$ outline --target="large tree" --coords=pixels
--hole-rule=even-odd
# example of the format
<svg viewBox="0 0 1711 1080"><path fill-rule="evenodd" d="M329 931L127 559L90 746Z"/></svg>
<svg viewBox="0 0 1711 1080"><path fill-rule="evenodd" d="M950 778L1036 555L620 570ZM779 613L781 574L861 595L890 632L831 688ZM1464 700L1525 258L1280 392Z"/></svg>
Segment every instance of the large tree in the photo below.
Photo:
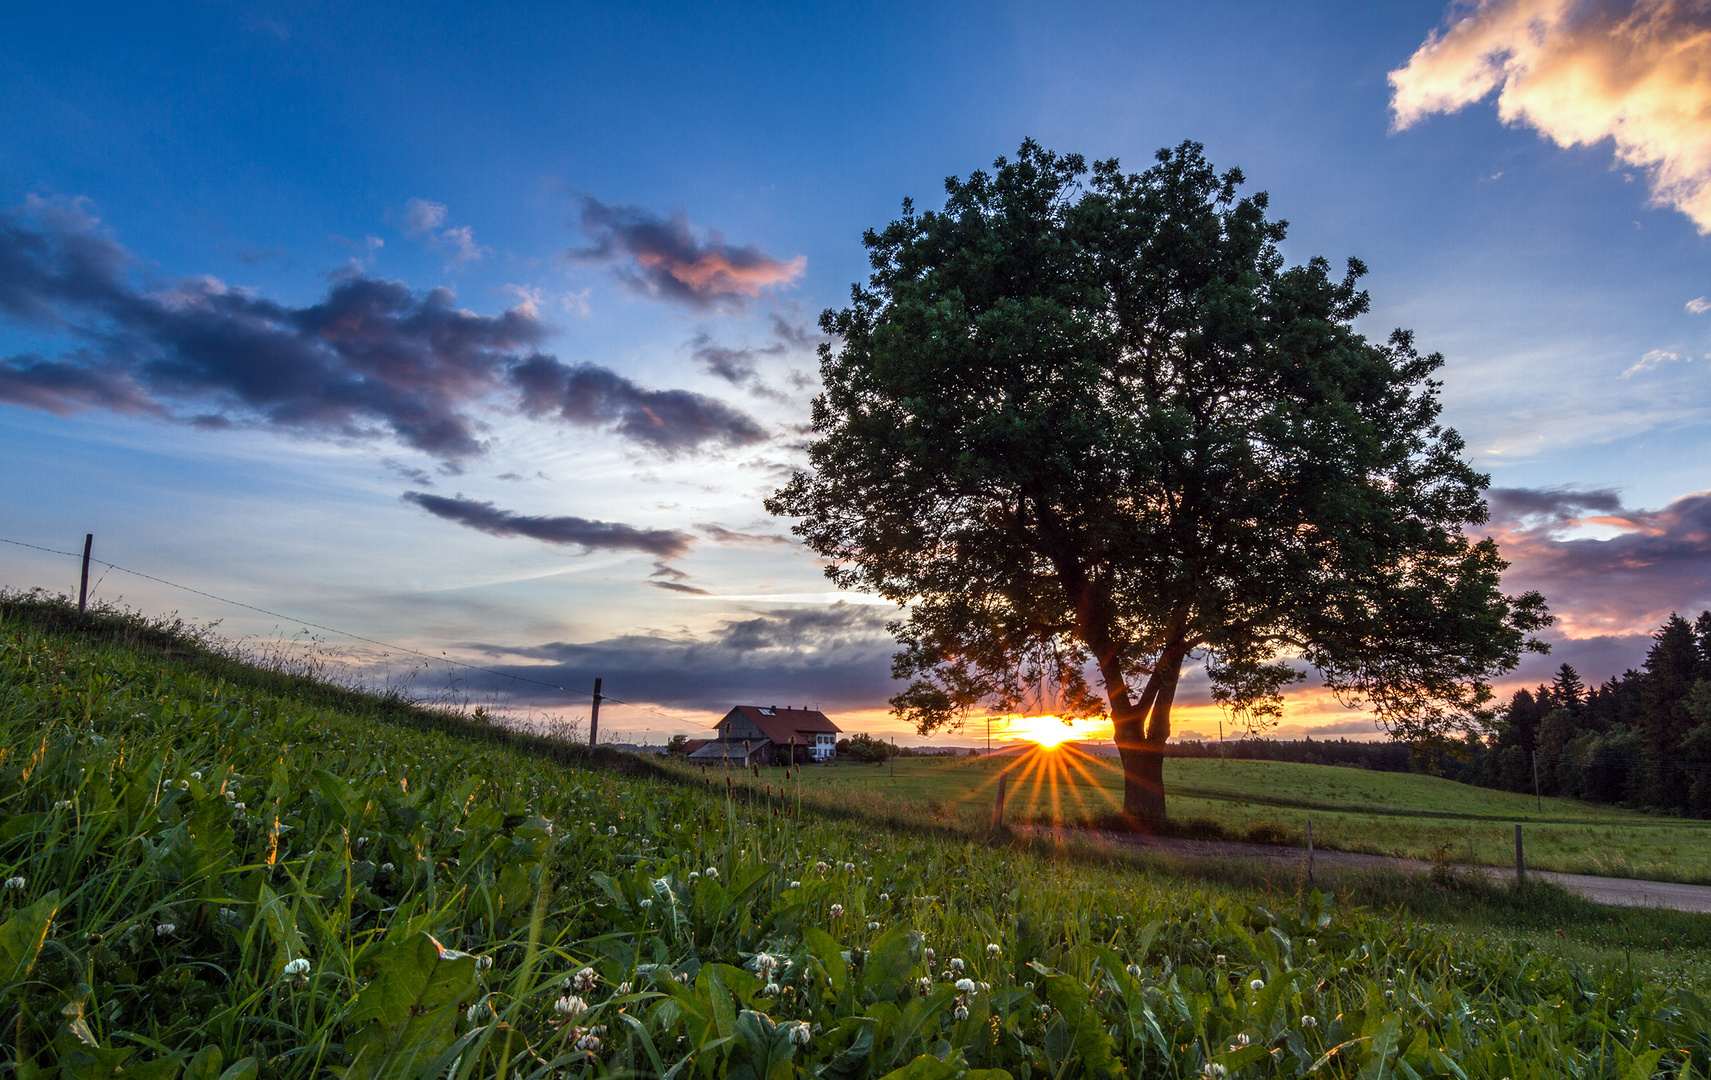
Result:
<svg viewBox="0 0 1711 1080"><path fill-rule="evenodd" d="M1047 152L1030 141L991 172L949 179L944 210L919 213L905 200L902 217L864 239L874 271L846 308L821 315L823 392L814 403L810 466L767 502L827 563L832 580L907 605L893 674L911 682L891 703L923 733L959 726L972 710L1111 717L1125 772L1125 810L1136 819L1163 818L1162 757L1183 664L1204 662L1217 700L1257 727L1278 716L1282 691L1308 664L1345 702L1364 704L1397 735L1443 735L1489 714L1491 676L1512 668L1548 616L1538 595L1504 596L1496 545L1463 534L1486 519L1482 477L1462 458L1463 440L1438 424L1437 355L1421 356L1405 331L1375 345L1350 325L1368 306L1355 259L1339 281L1322 258L1288 268L1278 250L1286 223L1267 219L1264 193L1239 198L1240 171L1217 174L1193 142L1164 153L1144 174Z"/></svg>

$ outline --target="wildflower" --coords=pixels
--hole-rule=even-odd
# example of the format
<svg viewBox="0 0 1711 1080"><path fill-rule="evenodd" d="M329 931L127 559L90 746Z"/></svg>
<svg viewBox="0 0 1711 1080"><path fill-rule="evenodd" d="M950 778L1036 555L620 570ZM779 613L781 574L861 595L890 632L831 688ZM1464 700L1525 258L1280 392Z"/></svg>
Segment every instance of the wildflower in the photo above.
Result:
<svg viewBox="0 0 1711 1080"><path fill-rule="evenodd" d="M816 870L823 875L829 870L828 864L823 861L819 861L815 865Z"/></svg>
<svg viewBox="0 0 1711 1080"><path fill-rule="evenodd" d="M193 771L190 775L192 779L199 781L202 779L202 773L199 771Z"/></svg>
<svg viewBox="0 0 1711 1080"><path fill-rule="evenodd" d="M768 982L763 988L761 992L762 996L769 998L774 998L780 995L781 991L779 984L775 982Z"/></svg>
<svg viewBox="0 0 1711 1080"><path fill-rule="evenodd" d="M693 882L699 880L700 876L699 872L691 871L688 876L689 881Z"/></svg>
<svg viewBox="0 0 1711 1080"><path fill-rule="evenodd" d="M719 872L716 866L709 866L705 872L705 876L710 879L717 879L719 876Z"/></svg>
<svg viewBox="0 0 1711 1080"><path fill-rule="evenodd" d="M1318 1023L1317 1018L1311 1015L1302 1015L1300 1022L1302 1029L1312 1029L1317 1027Z"/></svg>
<svg viewBox="0 0 1711 1080"><path fill-rule="evenodd" d="M27 880L24 876L14 876L6 879L4 883L4 888L8 890L22 891L26 888Z"/></svg>
<svg viewBox="0 0 1711 1080"><path fill-rule="evenodd" d="M970 979L965 978L957 980L955 984L955 988L962 993L972 993L976 992L976 984Z"/></svg>
<svg viewBox="0 0 1711 1080"><path fill-rule="evenodd" d="M284 966L283 974L294 977L306 975L310 970L310 962L306 959L301 957L291 961Z"/></svg>
<svg viewBox="0 0 1711 1080"><path fill-rule="evenodd" d="M879 930L881 925L878 921L871 921L867 924L867 928L870 932Z"/></svg>
<svg viewBox="0 0 1711 1080"><path fill-rule="evenodd" d="M493 964L493 958L490 956L481 956L477 958L476 966L478 971L490 969Z"/></svg>
<svg viewBox="0 0 1711 1080"><path fill-rule="evenodd" d="M1224 1065L1217 1063L1209 1063L1202 1068L1202 1077L1206 1080L1220 1080L1228 1075L1228 1070Z"/></svg>
<svg viewBox="0 0 1711 1080"><path fill-rule="evenodd" d="M569 1019L573 1020L585 1013L588 1007L582 997L567 995L559 998L554 1005L555 1012Z"/></svg>
<svg viewBox="0 0 1711 1080"><path fill-rule="evenodd" d="M592 992L597 985L600 977L596 971L590 967L585 967L564 981L564 985L580 994Z"/></svg>
<svg viewBox="0 0 1711 1080"><path fill-rule="evenodd" d="M932 981L930 977L920 977L917 981L919 991L922 997L927 997L930 993L932 985Z"/></svg>
<svg viewBox="0 0 1711 1080"><path fill-rule="evenodd" d="M930 968L934 965L936 957L935 951L931 947L924 949L924 958L926 966Z"/></svg>
<svg viewBox="0 0 1711 1080"><path fill-rule="evenodd" d="M830 918L837 919L842 917L844 913L843 905L834 902L829 909Z"/></svg>
<svg viewBox="0 0 1711 1080"><path fill-rule="evenodd" d="M63 810L70 809L73 805L72 800L66 799L68 800L59 800L54 805L54 810Z"/></svg>
<svg viewBox="0 0 1711 1080"><path fill-rule="evenodd" d="M188 779L180 779L178 782L177 787L182 790L188 789L190 785Z"/></svg>
<svg viewBox="0 0 1711 1080"><path fill-rule="evenodd" d="M632 990L632 983L627 981L619 983L616 992L619 996L631 994Z"/></svg>
<svg viewBox="0 0 1711 1080"><path fill-rule="evenodd" d="M755 955L753 962L757 970L763 973L772 971L776 966L778 962L776 958L768 953L763 952Z"/></svg>
<svg viewBox="0 0 1711 1080"><path fill-rule="evenodd" d="M583 1036L576 1041L575 1046L577 1050L592 1054L599 1052L601 1045L601 1041L597 1036L590 1034Z"/></svg>
<svg viewBox="0 0 1711 1080"><path fill-rule="evenodd" d="M644 898L639 901L639 907L644 910L650 908L654 901L650 898Z"/></svg>
<svg viewBox="0 0 1711 1080"><path fill-rule="evenodd" d="M234 811L240 814L246 810L246 805L242 802L236 802L233 806Z"/></svg>
<svg viewBox="0 0 1711 1080"><path fill-rule="evenodd" d="M990 983L984 982L979 982L978 987L979 991L983 993L990 993L992 988Z"/></svg>
<svg viewBox="0 0 1711 1080"><path fill-rule="evenodd" d="M1143 976L1143 970L1139 965L1131 963L1127 966L1126 971L1132 978L1139 979Z"/></svg>
<svg viewBox="0 0 1711 1080"><path fill-rule="evenodd" d="M473 1024L485 1020L491 1011L488 1002L484 999L471 1005L466 1012L466 1019Z"/></svg>
<svg viewBox="0 0 1711 1080"><path fill-rule="evenodd" d="M794 889L799 888L801 884L800 881L790 881L788 886L790 889Z"/></svg>
<svg viewBox="0 0 1711 1080"><path fill-rule="evenodd" d="M384 873L392 873L395 869L395 865L389 861L381 865L380 870Z"/></svg>
<svg viewBox="0 0 1711 1080"><path fill-rule="evenodd" d="M156 924L155 931L157 937L166 937L176 932L176 926L174 923L166 922Z"/></svg>
<svg viewBox="0 0 1711 1080"><path fill-rule="evenodd" d="M879 893L878 899L883 903L888 903L890 899L890 895L887 893Z"/></svg>
<svg viewBox="0 0 1711 1080"><path fill-rule="evenodd" d="M1244 1033L1239 1033L1234 1038L1229 1048L1230 1052L1233 1053L1249 1045L1251 1041L1250 1037Z"/></svg>
<svg viewBox="0 0 1711 1080"><path fill-rule="evenodd" d="M671 827L673 832L677 832L681 831L681 824L675 824Z"/></svg>
<svg viewBox="0 0 1711 1080"><path fill-rule="evenodd" d="M1215 964L1221 967L1226 965L1227 959L1226 954L1217 954L1215 957Z"/></svg>
<svg viewBox="0 0 1711 1080"><path fill-rule="evenodd" d="M958 1021L968 1020L969 1012L965 1006L960 1005L955 1008L953 1013L954 1019Z"/></svg>
<svg viewBox="0 0 1711 1080"><path fill-rule="evenodd" d="M960 973L964 970L964 961L960 958L952 958L949 962L949 966L952 971Z"/></svg>
<svg viewBox="0 0 1711 1080"><path fill-rule="evenodd" d="M847 862L843 864L843 868L846 873L853 873L856 868L854 862Z"/></svg>
<svg viewBox="0 0 1711 1080"><path fill-rule="evenodd" d="M871 885L873 882L873 878L870 876L865 878L865 884Z"/></svg>
<svg viewBox="0 0 1711 1080"><path fill-rule="evenodd" d="M612 826L608 826L607 832L608 836L616 836L618 832L618 828L614 825Z"/></svg>
<svg viewBox="0 0 1711 1080"><path fill-rule="evenodd" d="M1310 948L1316 948L1318 944L1316 938L1311 938L1306 939L1306 945Z"/></svg>
<svg viewBox="0 0 1711 1080"><path fill-rule="evenodd" d="M227 789L222 793L224 798L228 801L236 800L236 791L232 789ZM366 843L367 837L358 838L358 844Z"/></svg>
<svg viewBox="0 0 1711 1080"><path fill-rule="evenodd" d="M789 1040L792 1045L805 1047L809 1044L812 1034L808 1024L800 1021L790 1025Z"/></svg>
<svg viewBox="0 0 1711 1080"><path fill-rule="evenodd" d="M1250 989L1256 993L1264 989L1265 984L1263 980L1256 978L1250 982Z"/></svg>
<svg viewBox="0 0 1711 1080"><path fill-rule="evenodd" d="M990 943L986 950L988 958L994 960L998 959L1002 951L1000 945L994 943Z"/></svg>

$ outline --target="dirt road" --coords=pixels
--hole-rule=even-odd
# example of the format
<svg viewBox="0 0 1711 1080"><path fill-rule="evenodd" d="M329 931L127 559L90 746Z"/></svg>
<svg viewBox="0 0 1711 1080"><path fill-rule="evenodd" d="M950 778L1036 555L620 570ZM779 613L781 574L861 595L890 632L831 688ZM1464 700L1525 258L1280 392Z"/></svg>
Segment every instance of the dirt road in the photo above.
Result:
<svg viewBox="0 0 1711 1080"><path fill-rule="evenodd" d="M1529 876L1551 882L1597 903L1617 906L1655 907L1692 912L1711 913L1711 886L1528 870ZM1279 865L1305 866L1306 849L1228 841L1207 841L1059 828L1021 827L1026 831L1065 839L1128 846L1184 858L1266 860ZM1319 849L1314 854L1315 867L1385 868L1424 873L1432 868L1426 861ZM1513 868L1457 864L1456 869L1506 881L1514 879Z"/></svg>

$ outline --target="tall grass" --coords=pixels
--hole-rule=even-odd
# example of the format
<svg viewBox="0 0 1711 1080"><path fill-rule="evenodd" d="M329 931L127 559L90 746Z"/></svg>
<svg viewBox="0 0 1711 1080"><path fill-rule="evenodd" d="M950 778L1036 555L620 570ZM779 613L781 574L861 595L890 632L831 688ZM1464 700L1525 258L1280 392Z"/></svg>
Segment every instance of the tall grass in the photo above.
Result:
<svg viewBox="0 0 1711 1080"><path fill-rule="evenodd" d="M204 648L192 630L103 614L85 623L42 602L0 608L0 1007L6 1066L21 1077L450 1077L663 1076L976 1077L1384 1075L1629 1077L1704 1069L1711 1007L1687 982L1620 965L1581 965L1521 947L1443 935L1406 914L1362 913L1311 891L1263 902L1255 890L1188 885L1165 874L835 818L683 784L631 759L595 756L400 701L248 667Z"/></svg>

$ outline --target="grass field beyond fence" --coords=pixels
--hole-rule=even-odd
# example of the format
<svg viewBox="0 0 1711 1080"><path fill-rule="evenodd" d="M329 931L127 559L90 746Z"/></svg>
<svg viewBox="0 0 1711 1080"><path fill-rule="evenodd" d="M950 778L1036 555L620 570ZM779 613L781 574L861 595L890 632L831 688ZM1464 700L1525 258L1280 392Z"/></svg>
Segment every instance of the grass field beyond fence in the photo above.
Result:
<svg viewBox="0 0 1711 1080"><path fill-rule="evenodd" d="M1513 866L1513 824L1524 825L1528 865L1540 869L1711 885L1711 821L1662 817L1598 804L1496 791L1425 775L1295 763L1171 758L1164 763L1167 800L1174 827L1185 835L1302 844L1309 818L1318 847L1434 861ZM884 764L806 767L799 774L805 797L895 816L913 814L977 830L989 824L1000 771L1008 771L1007 821L1082 826L1110 820L1121 808L1122 774L1117 759L1090 755L1067 745L980 758L900 758ZM781 768L764 768L743 782L781 789L794 782Z"/></svg>

